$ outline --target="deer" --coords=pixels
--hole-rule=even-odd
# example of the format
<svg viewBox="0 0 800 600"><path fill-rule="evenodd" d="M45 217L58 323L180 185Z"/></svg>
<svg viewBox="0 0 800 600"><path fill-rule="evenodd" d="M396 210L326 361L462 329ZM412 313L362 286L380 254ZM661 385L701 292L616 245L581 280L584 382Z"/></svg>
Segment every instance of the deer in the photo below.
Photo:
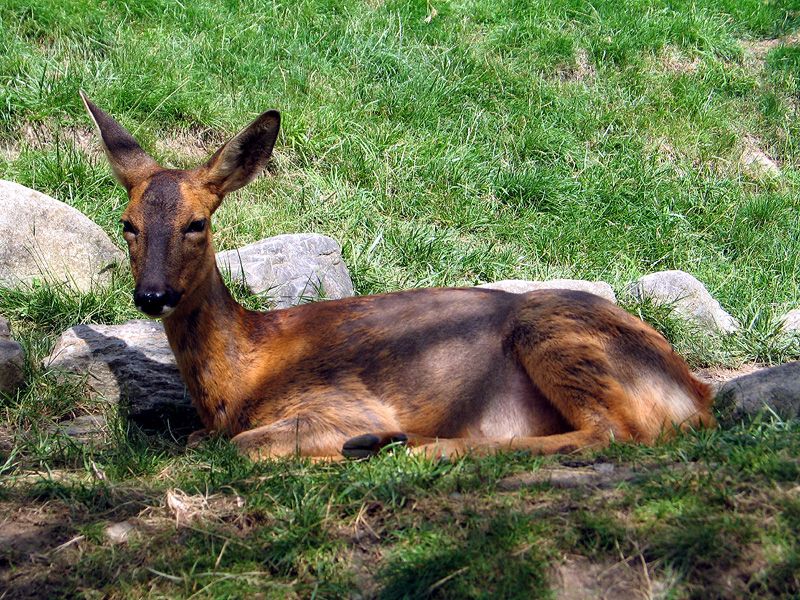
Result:
<svg viewBox="0 0 800 600"><path fill-rule="evenodd" d="M120 218L134 280L133 303L145 315L161 319L181 375L205 429L189 436L192 444L207 435L228 436L239 452L255 460L294 456L334 460L371 457L387 447L405 446L412 454L445 460L513 451L544 455L605 448L613 442L652 444L687 429L715 426L710 388L691 374L688 365L658 331L613 303L591 293L567 290L542 290L521 294L483 288L425 288L315 302L264 312L248 311L234 300L216 264L210 219L226 196L252 181L266 168L279 134L281 118L277 109L265 112L223 145L204 164L192 169L163 169L123 127L80 93L115 177L127 191L128 202Z"/></svg>

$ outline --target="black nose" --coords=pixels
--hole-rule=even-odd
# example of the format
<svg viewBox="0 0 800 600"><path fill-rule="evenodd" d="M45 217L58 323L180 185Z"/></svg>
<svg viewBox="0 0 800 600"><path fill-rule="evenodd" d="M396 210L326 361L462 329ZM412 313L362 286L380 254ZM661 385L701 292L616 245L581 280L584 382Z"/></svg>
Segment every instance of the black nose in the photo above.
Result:
<svg viewBox="0 0 800 600"><path fill-rule="evenodd" d="M134 301L137 308L148 315L155 316L161 315L167 302L167 295L166 291L148 291L142 292L138 291L134 293Z"/></svg>
<svg viewBox="0 0 800 600"><path fill-rule="evenodd" d="M160 316L165 310L165 308L174 308L180 298L180 294L169 290L136 290L134 293L134 302L137 308L143 312L151 316Z"/></svg>

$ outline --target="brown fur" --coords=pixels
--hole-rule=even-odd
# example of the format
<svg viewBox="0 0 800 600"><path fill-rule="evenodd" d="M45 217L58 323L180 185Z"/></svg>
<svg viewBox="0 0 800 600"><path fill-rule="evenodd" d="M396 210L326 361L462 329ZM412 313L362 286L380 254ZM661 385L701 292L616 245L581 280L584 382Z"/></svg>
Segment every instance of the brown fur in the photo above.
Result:
<svg viewBox="0 0 800 600"><path fill-rule="evenodd" d="M397 440L428 456L451 456L518 449L547 454L603 446L612 440L651 443L679 428L713 425L709 388L692 377L687 366L658 332L614 305L592 294L562 290L539 291L521 295L482 289L427 289L317 303L264 313L247 311L232 299L216 268L210 228L193 233L190 223L209 219L226 194L247 183L264 168L278 133L279 117L275 111L267 112L217 152L207 164L191 171L161 170L119 125L84 98L115 172L128 189L130 201L124 213L133 272L139 286L172 290L179 300L164 317L165 329L181 372L207 430L229 435L242 452L257 458L294 454L321 457L366 456Z"/></svg>

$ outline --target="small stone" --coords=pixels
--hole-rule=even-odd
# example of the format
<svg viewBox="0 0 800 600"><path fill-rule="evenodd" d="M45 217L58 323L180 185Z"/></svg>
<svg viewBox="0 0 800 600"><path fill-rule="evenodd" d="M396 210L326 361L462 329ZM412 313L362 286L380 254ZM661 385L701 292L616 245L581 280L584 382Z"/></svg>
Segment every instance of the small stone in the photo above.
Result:
<svg viewBox="0 0 800 600"><path fill-rule="evenodd" d="M24 352L20 344L10 338L10 329L6 320L0 317L0 393L11 394L19 388L24 381Z"/></svg>
<svg viewBox="0 0 800 600"><path fill-rule="evenodd" d="M721 424L728 425L753 417L764 409L769 409L783 419L792 419L800 416L800 363L798 361L760 370L754 373L730 380L721 387L715 398L715 404L719 414Z"/></svg>
<svg viewBox="0 0 800 600"><path fill-rule="evenodd" d="M533 291L547 289L563 289L577 291L582 291L594 294L604 298L612 303L616 303L616 297L612 287L608 283L601 281L592 281L568 279L557 279L544 281L526 280L521 280L515 279L481 284L476 287L491 289L496 289L514 293L527 293Z"/></svg>
<svg viewBox="0 0 800 600"><path fill-rule="evenodd" d="M612 463L597 463L591 466L595 471L601 474L609 474L613 473L615 469L615 465Z"/></svg>
<svg viewBox="0 0 800 600"><path fill-rule="evenodd" d="M229 273L233 281L243 281L252 293L265 294L273 299L277 308L283 308L319 298L338 299L355 295L353 285L347 268L343 261L339 244L331 238L323 235L305 233L281 235L261 240L238 249L217 253L217 265L223 273Z"/></svg>
<svg viewBox="0 0 800 600"><path fill-rule="evenodd" d="M730 334L736 332L739 327L735 319L722 308L718 301L714 299L701 282L688 273L677 270L670 270L653 273L642 277L628 287L628 291L640 301L650 300L657 304L670 306L677 316L710 333Z"/></svg>
<svg viewBox="0 0 800 600"><path fill-rule="evenodd" d="M132 534L135 530L135 526L128 521L121 521L123 522L113 523L105 528L104 533L107 539L113 544L122 544L127 542Z"/></svg>
<svg viewBox="0 0 800 600"><path fill-rule="evenodd" d="M39 192L9 181L0 180L0 284L10 287L29 284L36 280L67 284L81 291L88 291L92 285L106 283L110 279L109 267L124 262L125 256L100 227L76 209Z"/></svg>

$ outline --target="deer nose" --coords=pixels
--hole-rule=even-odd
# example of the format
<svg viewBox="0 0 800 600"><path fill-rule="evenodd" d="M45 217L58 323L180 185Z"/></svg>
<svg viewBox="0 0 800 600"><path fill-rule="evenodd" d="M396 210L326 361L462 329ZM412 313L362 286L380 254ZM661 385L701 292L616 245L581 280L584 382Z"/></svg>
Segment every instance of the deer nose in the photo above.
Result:
<svg viewBox="0 0 800 600"><path fill-rule="evenodd" d="M151 316L160 316L164 310L166 305L167 297L166 291L138 291L134 293L134 301L137 309Z"/></svg>
<svg viewBox="0 0 800 600"><path fill-rule="evenodd" d="M174 308L180 298L180 294L167 290L136 290L134 294L134 302L137 308L148 315L156 317L164 314Z"/></svg>

